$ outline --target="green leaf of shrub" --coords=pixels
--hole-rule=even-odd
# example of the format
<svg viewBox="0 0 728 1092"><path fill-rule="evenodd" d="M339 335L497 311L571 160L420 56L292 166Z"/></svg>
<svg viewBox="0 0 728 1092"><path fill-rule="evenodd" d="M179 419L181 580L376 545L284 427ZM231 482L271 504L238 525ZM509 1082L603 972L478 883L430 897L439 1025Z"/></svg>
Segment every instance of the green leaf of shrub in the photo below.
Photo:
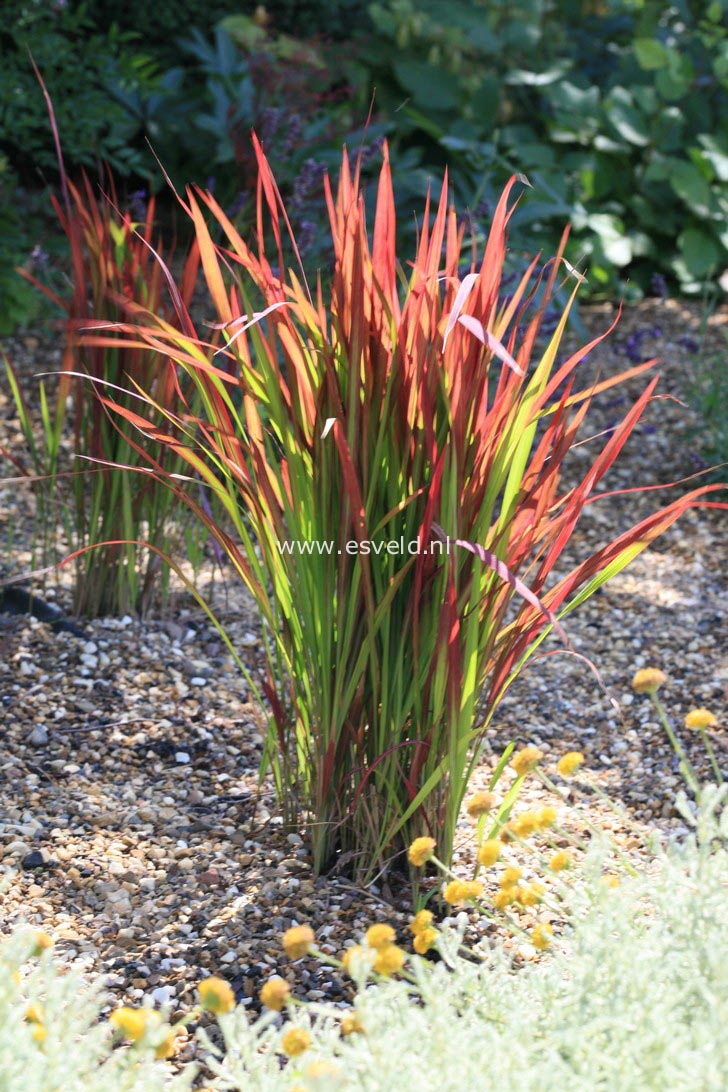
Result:
<svg viewBox="0 0 728 1092"><path fill-rule="evenodd" d="M614 215L603 213L596 213L589 216L586 225L598 235L604 255L610 262L618 266L626 266L633 258L633 247L630 238L625 234L622 222Z"/></svg>
<svg viewBox="0 0 728 1092"><path fill-rule="evenodd" d="M444 70L423 61L405 59L395 62L393 67L397 79L404 89L411 93L416 104L423 109L440 111L457 109L459 105L459 87L456 78Z"/></svg>
<svg viewBox="0 0 728 1092"><path fill-rule="evenodd" d="M688 161L675 159L670 161L669 181L673 190L698 216L707 217L710 213L710 187L706 179L697 167Z"/></svg>
<svg viewBox="0 0 728 1092"><path fill-rule="evenodd" d="M697 278L703 278L714 269L720 259L720 251L718 246L711 236L699 228L687 228L680 236L678 242L686 266L690 273Z"/></svg>
<svg viewBox="0 0 728 1092"><path fill-rule="evenodd" d="M699 134L697 139L704 151L705 158L710 162L720 182L728 182L728 141L724 137L722 141L714 135L706 134Z"/></svg>
<svg viewBox="0 0 728 1092"><path fill-rule="evenodd" d="M624 140L633 145L642 146L649 144L649 132L646 119L635 107L632 95L624 88L619 87L614 89L609 99L605 105L607 119L616 131Z"/></svg>
<svg viewBox="0 0 728 1092"><path fill-rule="evenodd" d="M638 63L643 70L652 71L660 69L666 65L667 61L667 56L665 48L659 41L651 38L639 38L634 40L634 47L635 53Z"/></svg>

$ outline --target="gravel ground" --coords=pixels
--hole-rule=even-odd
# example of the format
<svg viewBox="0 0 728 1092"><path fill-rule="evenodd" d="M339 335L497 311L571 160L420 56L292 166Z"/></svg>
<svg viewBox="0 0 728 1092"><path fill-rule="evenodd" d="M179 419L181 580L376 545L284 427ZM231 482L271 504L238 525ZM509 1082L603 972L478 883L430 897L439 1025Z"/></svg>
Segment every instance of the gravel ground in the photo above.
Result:
<svg viewBox="0 0 728 1092"><path fill-rule="evenodd" d="M29 619L0 614L0 870L5 880L0 923L3 930L24 919L52 933L61 960L103 972L116 1002L169 1001L179 1015L193 1002L194 984L207 973L223 973L253 1010L261 980L281 967L299 996L345 1000L349 988L332 970L305 959L291 968L280 962L279 933L293 923L308 921L333 953L374 920L385 918L404 930L408 909L402 893L381 884L363 892L338 875L314 879L303 835L284 831L268 784L257 785L262 725L242 679L214 629L198 609L180 607L167 621L99 620L86 624L87 642ZM722 720L712 739L722 761L726 760L728 561L725 511L692 512L567 621L572 648L596 663L603 687L582 659L550 654L528 668L502 701L472 787L486 787L493 766L508 741L536 743L544 752L547 771L565 750L584 750L588 772L583 787L566 791L587 802L590 821L610 831L627 852L640 853L639 830L680 827L672 802L681 782L669 745L648 701L631 693L630 680L638 666L660 666L670 677L663 698L677 724L691 707L707 706ZM629 310L605 347L587 363L603 372L629 367L628 353L661 356L663 400L653 402L608 480L608 489L674 481L696 472L695 415L680 402L694 368L699 312L673 301L644 303ZM573 559L582 556L677 494L671 491L610 498L588 509L570 548ZM231 588L218 613L253 672L260 672L260 633L244 593ZM29 566L30 501L0 481L0 524L12 525L13 571ZM24 374L53 367L54 350L31 338L4 346ZM606 428L626 407L608 393L595 404L590 430ZM465 875L472 862L474 823L462 816L457 867ZM8 397L0 388L0 446L18 442ZM725 354L725 312L711 321L704 351ZM584 838L584 814L560 803L559 826ZM606 791L630 817L625 822L590 792L588 781ZM604 306L583 314L589 329L604 329L612 312ZM709 772L698 737L686 741L693 762L706 777ZM535 781L523 797L528 805L546 801ZM638 378L625 389L632 396L645 385ZM578 451L576 470L594 445ZM62 584L56 601L68 601Z"/></svg>

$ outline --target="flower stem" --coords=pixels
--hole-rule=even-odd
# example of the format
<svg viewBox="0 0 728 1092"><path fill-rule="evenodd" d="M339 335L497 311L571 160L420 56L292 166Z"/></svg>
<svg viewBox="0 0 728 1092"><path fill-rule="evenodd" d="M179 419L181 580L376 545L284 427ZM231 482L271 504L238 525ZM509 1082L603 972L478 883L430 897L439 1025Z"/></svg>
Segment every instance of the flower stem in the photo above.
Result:
<svg viewBox="0 0 728 1092"><path fill-rule="evenodd" d="M700 728L700 734L717 780L717 785L723 785L724 779L716 758L715 752L704 728Z"/></svg>
<svg viewBox="0 0 728 1092"><path fill-rule="evenodd" d="M656 692L651 692L650 696L675 753L678 758L681 771L687 784L698 801L700 796L700 787L694 769L673 730L665 710Z"/></svg>

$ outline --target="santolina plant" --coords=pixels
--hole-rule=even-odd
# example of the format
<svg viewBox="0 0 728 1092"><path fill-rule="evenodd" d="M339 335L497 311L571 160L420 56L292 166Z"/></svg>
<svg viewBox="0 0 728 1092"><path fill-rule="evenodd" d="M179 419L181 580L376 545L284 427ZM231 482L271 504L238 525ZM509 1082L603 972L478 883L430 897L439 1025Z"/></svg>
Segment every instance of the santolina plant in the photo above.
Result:
<svg viewBox="0 0 728 1092"><path fill-rule="evenodd" d="M263 988L264 1011L255 1017L247 1004L238 1004L230 983L214 974L198 984L198 1006L173 1025L166 1009L154 1010L148 997L139 1007L115 1006L98 979L89 985L75 972L62 974L50 947L38 958L40 934L19 930L0 947L0 1069L7 1092L44 1092L48 1089L188 1089L197 1073L177 1055L202 1008L218 1022L224 1048L214 1045L201 1025L196 1033L207 1072L205 1089L253 1092L384 1092L421 1087L456 1092L465 1087L581 1092L586 1088L638 1092L648 1089L724 1089L728 1062L728 970L724 918L725 890L728 874L726 789L706 788L696 817L683 797L677 801L687 823L696 828L681 844L639 855L644 869L638 877L625 876L616 889L602 882L601 870L607 846L595 838L582 865L570 872L552 941L546 949L497 936L468 949L453 920L435 929L439 961L432 962L400 947L394 928L383 922L374 923L344 957L357 990L352 1007L298 1000L283 976L270 977ZM297 926L282 937L287 960L316 956L318 943L310 927ZM425 916L418 914L411 924L416 949Z"/></svg>
<svg viewBox="0 0 728 1092"><path fill-rule="evenodd" d="M542 269L534 259L510 297L500 291L516 178L511 179L497 206L483 255L467 248L444 181L438 203L424 205L417 253L405 264L397 259L394 202L387 148L379 177L373 231L368 235L359 171L344 152L336 194L326 180L326 201L336 261L329 281L309 285L302 266L287 268L284 253L299 253L271 170L258 142L258 240L249 247L211 195L192 189L182 202L194 225L202 266L226 346L211 363L207 338L195 334L178 292L175 325L160 318L93 335L89 345L145 345L195 381L203 413L173 414L152 393L133 411L109 391L104 404L181 457L223 503L235 529L229 534L188 497L258 602L267 639L270 729L264 758L287 814L307 819L317 871L330 866L339 854L364 881L396 861L406 866L405 848L418 836L434 838L443 863L450 860L455 824L482 733L507 688L550 630L715 486L695 489L615 539L556 580L549 580L580 517L652 398L655 377L602 445L580 482L562 487L562 469L595 395L652 367L650 362L579 389L578 366L601 337L556 362L578 282L545 349L536 350L541 320L565 268L560 253ZM423 549L414 555L344 549L344 543L386 540L419 541ZM283 541L337 542L333 552L281 551ZM444 539L456 547L443 553L423 548ZM157 428L161 412L170 427Z"/></svg>

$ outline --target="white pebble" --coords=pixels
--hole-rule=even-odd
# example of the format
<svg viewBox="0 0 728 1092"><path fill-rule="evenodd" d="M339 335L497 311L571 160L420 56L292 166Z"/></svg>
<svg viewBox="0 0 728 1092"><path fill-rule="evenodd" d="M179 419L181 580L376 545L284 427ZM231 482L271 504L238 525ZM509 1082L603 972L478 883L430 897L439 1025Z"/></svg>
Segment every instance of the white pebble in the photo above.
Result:
<svg viewBox="0 0 728 1092"><path fill-rule="evenodd" d="M207 679L199 676L195 676L190 679L191 685L199 687L206 686L207 684Z"/></svg>
<svg viewBox="0 0 728 1092"><path fill-rule="evenodd" d="M185 752L175 752L175 761L179 764L188 764L191 760L189 754Z"/></svg>

